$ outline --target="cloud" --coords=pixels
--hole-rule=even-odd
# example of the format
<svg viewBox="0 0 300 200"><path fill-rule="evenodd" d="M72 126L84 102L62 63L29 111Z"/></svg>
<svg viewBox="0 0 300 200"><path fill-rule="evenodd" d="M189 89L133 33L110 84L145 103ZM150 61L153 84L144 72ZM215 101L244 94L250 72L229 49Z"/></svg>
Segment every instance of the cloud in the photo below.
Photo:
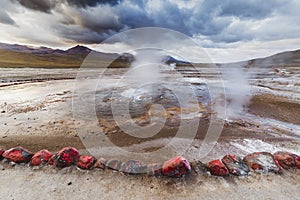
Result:
<svg viewBox="0 0 300 200"><path fill-rule="evenodd" d="M134 28L155 26L156 27L169 28L183 33L197 40L202 46L207 48L230 49L234 45L251 44L249 43L272 41L296 38L300 38L300 2L297 0L267 0L263 1L257 0L213 0L199 0L195 1L191 0L182 1L176 0L111 0L1 0L0 5L3 8L0 14L0 23L16 25L20 27L4 25L0 27L7 33L5 38L12 38L12 41L26 41L34 43L41 43L44 38L47 43L60 44L78 43L87 44L97 44L117 33Z"/></svg>
<svg viewBox="0 0 300 200"><path fill-rule="evenodd" d="M78 7L84 7L82 8L90 7L94 7L98 5L99 4L108 4L113 6L119 4L121 0L67 0L68 4L70 5L74 5Z"/></svg>
<svg viewBox="0 0 300 200"><path fill-rule="evenodd" d="M0 23L11 25L17 26L16 22L4 11L1 11L0 14Z"/></svg>
<svg viewBox="0 0 300 200"><path fill-rule="evenodd" d="M56 0L15 0L17 1L23 6L30 9L40 11L40 12L51 13L51 11L54 7L55 9L56 2L57 4Z"/></svg>

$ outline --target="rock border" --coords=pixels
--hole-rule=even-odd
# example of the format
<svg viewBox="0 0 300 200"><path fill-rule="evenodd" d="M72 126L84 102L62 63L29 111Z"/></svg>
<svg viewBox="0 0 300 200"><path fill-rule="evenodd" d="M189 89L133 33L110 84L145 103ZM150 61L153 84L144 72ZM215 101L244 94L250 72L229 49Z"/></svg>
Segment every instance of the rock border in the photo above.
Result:
<svg viewBox="0 0 300 200"><path fill-rule="evenodd" d="M39 151L34 153L20 146L5 150L0 149L0 160L4 159L14 165L20 163L27 163L31 166L35 166L52 165L58 168L63 168L71 166L76 166L80 169L85 170L92 170L96 168L104 170L108 169L118 171L128 175L146 174L159 177L162 176L176 178L188 177L192 172L197 175L209 174L213 176L220 176L222 177L231 175L236 176L246 176L250 175L251 171L262 173L271 173L282 174L284 170L296 169L300 169L300 156L289 152L282 151L278 151L273 154L266 152L255 152L247 155L243 158L233 155L227 154L221 159L212 160L206 164L198 160L190 162L182 156L178 156L166 161L163 163L155 163L145 164L141 161L133 160L122 162L119 160L108 160L101 158L97 160L95 157L88 155L80 155L77 149L73 147L66 147L54 154L45 149Z"/></svg>

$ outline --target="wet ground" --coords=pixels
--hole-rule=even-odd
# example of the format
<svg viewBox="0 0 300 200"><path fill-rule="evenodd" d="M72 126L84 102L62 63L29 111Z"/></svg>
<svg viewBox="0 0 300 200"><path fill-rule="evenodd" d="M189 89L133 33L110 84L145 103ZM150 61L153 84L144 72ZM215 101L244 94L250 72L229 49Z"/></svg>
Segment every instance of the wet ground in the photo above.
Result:
<svg viewBox="0 0 300 200"><path fill-rule="evenodd" d="M286 150L300 154L300 79L297 67L285 68L284 73L280 73L274 68L267 68L255 73L251 72L249 79L252 96L243 113L235 117L225 119L223 128L219 137L211 143L203 143L209 127L214 104L211 100L208 90L218 86L213 78L218 73L210 67L200 69L181 67L163 69L164 82L155 86L147 84L134 91L125 84L128 82L119 82L126 69L110 69L103 71L88 69L82 71L78 82L75 79L79 70L73 69L3 69L0 78L0 147L5 149L19 145L34 151L46 148L52 151L56 151L65 146L73 146L79 149L82 154L91 152L106 158L117 158L123 160L131 159L125 151L142 153L154 152L172 142L171 150L175 148L177 152L169 152L154 160L144 158L146 163L153 162L162 162L178 152L182 153L189 160L200 159L204 162L221 157L225 154L232 153L243 156L253 151L265 151L274 152L280 150ZM128 199L145 195L149 198L158 193L160 198L167 198L175 195L172 188L180 191L179 199L189 194L192 199L201 194L212 199L221 197L243 198L242 194L252 194L253 198L262 197L256 190L258 186L263 193L265 198L271 199L281 193L286 197L299 196L299 179L297 174L289 173L283 176L259 175L252 178L228 180L210 177L208 182L204 176L191 185L185 181L171 183L167 180L159 180L146 177L125 177L119 174L98 172L87 173L75 172L67 173L45 169L36 171L28 168L24 173L21 165L21 169L8 168L1 172L2 184L7 183L7 189L2 192L4 196L10 196L15 199L19 199L24 192L29 191L31 186L24 183L30 179L34 185L42 184L50 194L64 196L66 191L74 190L79 198L83 195L82 191L90 190L92 194L109 198L113 196L112 191L121 194L125 189L131 191L126 194ZM182 102L182 108L178 105L177 98L166 85L172 81L178 84L179 91L185 90L194 92L192 101ZM87 120L89 115L95 117L96 123L92 120L82 121L80 117L74 115L74 101L72 106L72 99L81 95L95 94L95 99L83 99L85 103L76 105L76 109L83 110ZM126 127L140 127L155 131L155 125L161 125L161 119L167 119L157 134L146 138L138 137L141 132L133 131L133 136L125 133ZM128 102L130 119L121 117L117 124L112 115L111 104L124 108L124 103ZM24 187L18 194L10 190L10 175ZM179 124L195 131L195 135L184 134L178 138L177 132ZM104 136L115 146L122 148L124 152L105 144L93 143L94 139L98 140ZM103 190L96 191L86 185L82 188L77 185L79 182L87 184L98 184ZM120 182L118 187L111 188L114 177L120 178ZM94 105L95 113L89 113L89 104L90 100ZM204 155L200 150L207 147L213 149ZM66 181L61 178L67 176L73 184L69 187ZM230 189L238 186L240 192L236 193ZM94 127L101 128L99 132L95 131ZM32 196L42 195L39 191ZM182 96L193 94L184 92ZM190 144L189 148L185 149L185 144ZM91 87L96 82L98 87ZM163 105L157 107L151 105ZM140 189L145 192L139 193Z"/></svg>

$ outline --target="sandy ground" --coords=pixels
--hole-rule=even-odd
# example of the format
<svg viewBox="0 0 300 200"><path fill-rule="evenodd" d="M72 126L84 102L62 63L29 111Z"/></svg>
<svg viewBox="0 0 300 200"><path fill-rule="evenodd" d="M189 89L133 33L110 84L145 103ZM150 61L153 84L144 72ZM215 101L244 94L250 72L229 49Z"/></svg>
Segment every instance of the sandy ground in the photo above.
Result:
<svg viewBox="0 0 300 200"><path fill-rule="evenodd" d="M17 166L13 167L2 161L0 175L0 199L114 199L202 199L299 199L300 171L286 172L282 175L266 174L253 174L249 177L241 178L223 178L203 176L190 178L185 180L179 180L141 176L126 176L120 173L108 171L96 171L85 172L72 168L58 170L49 166L38 169L25 166ZM5 81L0 89L0 148L6 149L19 145L34 151L46 148L54 152L65 146L73 146L79 149L81 153L88 153L76 129L81 124L75 120L72 110L72 98L74 86L75 71L69 71L68 80L58 80L22 81L19 76L9 84ZM226 121L220 137L211 152L203 158L198 152L202 139L207 129L208 121L202 120L196 138L191 146L184 155L190 160L200 159L204 162L221 157L227 153L232 153L242 156L254 151L271 151L286 150L300 154L300 123L298 89L294 90L281 85L287 79L277 80L272 78L272 80L264 79L252 86L258 91L251 100L247 112L239 119ZM108 127L107 137L118 146L125 147L134 151L145 151L154 150L168 144L172 135L172 129L166 130L158 137L154 137L149 140L134 140L113 129L110 123L101 125ZM103 148L100 155L106 158L121 158L126 159L122 153ZM108 76L106 87L115 81L114 77ZM51 72L46 70L44 76L48 77ZM58 76L63 79L64 75L50 75L54 78ZM178 139L178 144L184 140ZM33 75L28 73L29 78ZM162 160L167 159L162 156Z"/></svg>
<svg viewBox="0 0 300 200"><path fill-rule="evenodd" d="M251 174L251 176L243 178L231 177L224 178L220 177L202 176L198 177L194 176L185 180L180 179L157 178L145 176L127 176L120 173L109 171L80 171L74 168L67 168L59 171L51 167L45 167L42 169L34 169L23 166L17 166L13 168L5 165L7 167L2 167L0 183L1 185L1 199L12 199L16 200L27 199L123 199L229 199L299 199L299 189L300 183L299 179L300 171L285 171L284 175L266 174Z"/></svg>

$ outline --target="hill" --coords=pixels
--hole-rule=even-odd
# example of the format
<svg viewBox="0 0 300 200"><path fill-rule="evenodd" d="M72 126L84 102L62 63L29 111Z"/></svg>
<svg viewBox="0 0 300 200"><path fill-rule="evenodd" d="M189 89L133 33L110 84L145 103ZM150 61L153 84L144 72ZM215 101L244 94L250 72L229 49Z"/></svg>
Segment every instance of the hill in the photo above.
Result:
<svg viewBox="0 0 300 200"><path fill-rule="evenodd" d="M59 68L79 68L87 56L90 58L84 64L88 67L105 67L107 66L115 68L119 68L128 67L134 60L134 56L127 53L122 54L97 52L87 47L79 45L73 47L66 50L57 49L53 49L46 47L33 47L16 44L10 44L0 43L0 67L24 67ZM265 58L252 59L252 60L235 63L227 63L226 65L236 64L247 67L280 67L284 65L300 67L300 50L295 50L276 54ZM163 61L167 64L175 63L178 66L187 66L193 65L190 62L176 59L170 56L166 56ZM205 64L197 63L192 63L196 66L206 66ZM112 59L114 62L110 63Z"/></svg>
<svg viewBox="0 0 300 200"><path fill-rule="evenodd" d="M134 59L131 54L122 54L104 53L93 51L86 47L78 45L67 50L53 49L45 47L41 47L35 48L16 44L12 45L8 44L0 43L0 67L24 67L57 68L76 68L80 67L87 55L91 52L88 62L85 62L85 66L90 67L105 67L107 66L116 68L121 67L128 67ZM112 59L114 62L110 63Z"/></svg>

